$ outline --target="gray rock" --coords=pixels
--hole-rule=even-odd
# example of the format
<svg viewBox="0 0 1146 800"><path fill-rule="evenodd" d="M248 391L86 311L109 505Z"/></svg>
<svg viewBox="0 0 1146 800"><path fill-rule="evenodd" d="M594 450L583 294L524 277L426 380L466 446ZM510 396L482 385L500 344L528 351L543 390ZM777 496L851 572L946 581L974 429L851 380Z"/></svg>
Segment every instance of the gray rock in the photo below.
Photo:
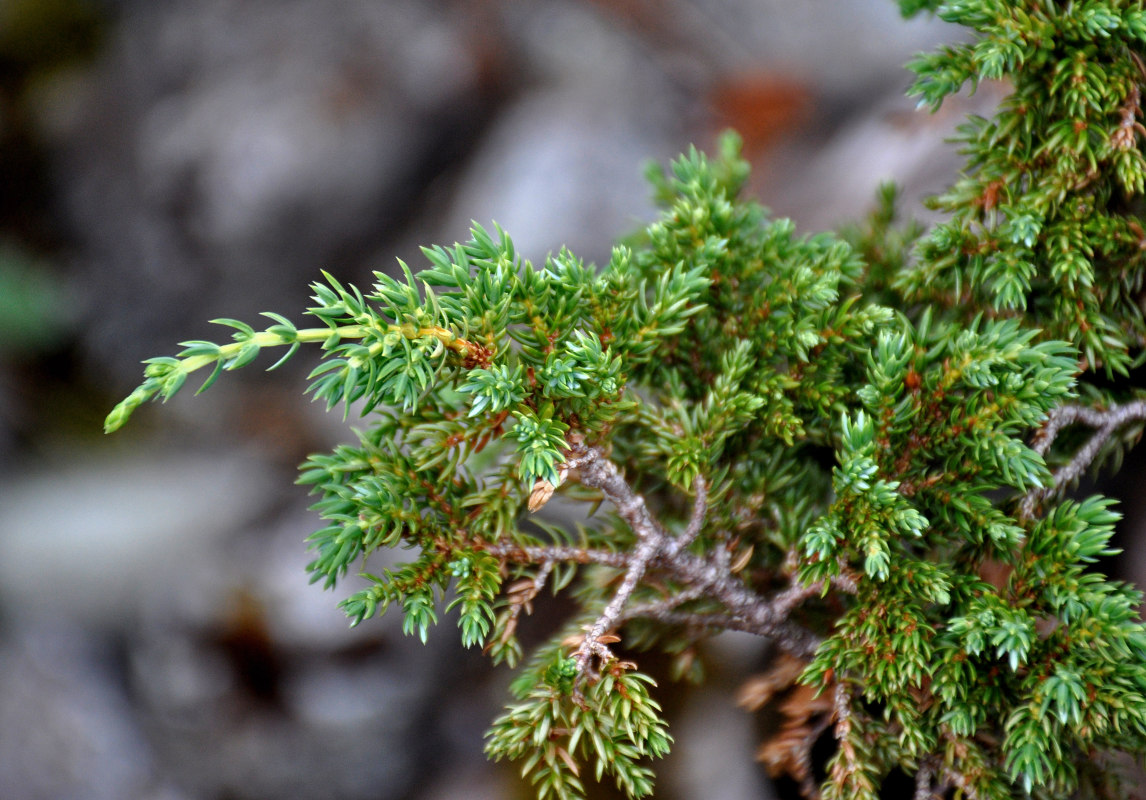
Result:
<svg viewBox="0 0 1146 800"><path fill-rule="evenodd" d="M26 613L17 625L8 629L0 649L0 784L7 800L180 800L184 796L159 778L152 754L115 672L115 653L104 638L55 616Z"/></svg>
<svg viewBox="0 0 1146 800"><path fill-rule="evenodd" d="M363 256L394 235L417 202L428 176L467 147L496 103L498 53L472 34L476 22L461 2L409 0L196 0L185 3L124 2L105 57L88 79L69 86L82 96L52 126L63 195L79 247L72 265L87 302L86 346L106 368L134 377L138 359L170 349L175 340L204 334L203 320L211 316L252 317L263 309L300 309L306 305L306 285L325 268L345 273L360 270Z"/></svg>
<svg viewBox="0 0 1146 800"><path fill-rule="evenodd" d="M441 222L430 224L433 239L448 242L466 240L471 219L487 227L495 221L510 233L519 252L536 262L565 245L586 260L607 261L612 241L641 227L652 215L649 190L640 170L647 159L673 156L684 138L688 96L666 71L663 64L635 32L616 25L610 14L573 2L553 2L506 10L506 34L530 80L518 98L501 113L443 204Z"/></svg>
<svg viewBox="0 0 1146 800"><path fill-rule="evenodd" d="M188 455L179 453L94 456L73 454L67 463L51 463L0 483L0 598L12 613L52 613L101 628L130 627L135 614L154 597L168 593L181 577L209 566L220 538L235 533L267 510L281 479L252 457L234 450L226 454Z"/></svg>

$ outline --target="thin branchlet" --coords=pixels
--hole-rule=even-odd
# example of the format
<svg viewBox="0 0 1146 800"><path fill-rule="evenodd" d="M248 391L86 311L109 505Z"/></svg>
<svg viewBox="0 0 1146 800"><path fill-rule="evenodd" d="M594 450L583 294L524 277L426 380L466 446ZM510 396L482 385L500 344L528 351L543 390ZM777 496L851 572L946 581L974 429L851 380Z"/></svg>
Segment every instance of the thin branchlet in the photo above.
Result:
<svg viewBox="0 0 1146 800"><path fill-rule="evenodd" d="M1083 424L1096 430L1083 445L1073 452L1068 462L1053 472L1053 482L1049 486L1032 488L1023 498L1020 505L1021 518L1031 518L1041 502L1060 493L1064 488L1073 484L1089 469L1105 446L1118 431L1130 423L1146 421L1146 399L1100 408L1077 404L1061 405L1052 410L1032 441L1032 450L1045 457L1061 432L1072 425Z"/></svg>
<svg viewBox="0 0 1146 800"><path fill-rule="evenodd" d="M630 555L622 582L598 618L588 630L574 657L581 675L591 678L597 677L593 659L603 665L613 658L611 651L601 642L601 638L615 627L620 620L625 606L655 557L662 555L672 558L670 537L649 512L644 498L632 491L614 464L603 456L599 449L578 445L571 450L566 462L569 470L576 470L582 484L602 491L617 508L619 514L635 533L638 543ZM698 488L697 512L684 535L693 538L700 529L705 504L703 488ZM702 478L697 487L704 487Z"/></svg>
<svg viewBox="0 0 1146 800"><path fill-rule="evenodd" d="M598 564L620 568L628 567L629 556L623 552L558 545L535 546L531 545L521 545L511 542L496 542L484 546L484 551L494 556L521 564L553 565L557 563Z"/></svg>

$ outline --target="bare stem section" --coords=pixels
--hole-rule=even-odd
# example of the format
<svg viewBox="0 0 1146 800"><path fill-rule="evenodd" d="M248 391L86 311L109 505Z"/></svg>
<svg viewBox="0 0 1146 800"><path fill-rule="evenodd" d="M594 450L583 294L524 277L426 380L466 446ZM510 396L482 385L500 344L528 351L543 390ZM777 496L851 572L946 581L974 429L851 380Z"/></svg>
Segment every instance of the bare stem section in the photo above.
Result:
<svg viewBox="0 0 1146 800"><path fill-rule="evenodd" d="M587 563L602 563L625 569L621 581L607 605L586 632L574 655L580 676L594 679L602 666L614 657L606 643L617 640L611 633L625 621L642 618L700 628L738 630L774 638L784 650L804 658L810 657L821 640L814 634L790 622L791 613L804 601L823 592L821 583L806 586L794 583L769 598L753 592L730 569L725 558L699 556L688 549L704 527L707 508L707 484L702 476L695 480L696 499L688 526L677 536L671 535L649 510L643 497L633 491L618 469L599 449L577 444L570 451L565 465L585 486L602 491L637 537L637 545L625 554L595 552L573 548L537 548L537 553L505 551L504 556L524 556L530 560L552 558ZM630 606L631 597L648 572L654 572L690 588L655 602ZM715 601L723 608L715 611L683 611L680 606L699 600ZM854 579L846 575L833 582L842 591L855 593Z"/></svg>
<svg viewBox="0 0 1146 800"><path fill-rule="evenodd" d="M1041 503L1047 499L1056 495L1065 487L1078 480L1091 465L1102 449L1115 433L1129 423L1146 420L1146 400L1138 400L1101 409L1083 405L1061 405L1051 411L1046 422L1035 437L1031 447L1041 456L1045 456L1061 432L1072 425L1082 424L1095 429L1094 433L1073 455L1069 461L1055 472L1051 486L1033 489L1026 494L1020 505L1020 516L1025 519L1032 517Z"/></svg>

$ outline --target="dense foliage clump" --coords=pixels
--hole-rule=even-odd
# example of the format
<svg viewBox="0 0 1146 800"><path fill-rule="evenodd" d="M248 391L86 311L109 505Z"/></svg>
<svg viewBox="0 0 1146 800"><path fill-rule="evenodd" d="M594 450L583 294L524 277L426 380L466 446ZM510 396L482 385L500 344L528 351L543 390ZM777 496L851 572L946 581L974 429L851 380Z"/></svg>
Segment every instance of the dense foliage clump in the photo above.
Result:
<svg viewBox="0 0 1146 800"><path fill-rule="evenodd" d="M212 368L205 383L253 361L264 348L319 344L322 359L309 378L312 397L367 419L356 442L310 458L301 469L326 525L310 538L312 578L331 587L378 547L412 553L342 602L354 625L395 606L408 632L425 639L441 613L456 618L463 642L518 670L510 705L487 734L491 757L518 759L540 797L580 798L586 777L610 778L631 798L652 792L651 766L672 743L650 679L631 658L643 647L674 653L677 675L702 680L696 645L722 630L750 631L776 642L774 667L745 688L745 704L758 708L782 692L806 692L762 753L774 774L788 774L806 797L876 798L892 773L914 776L920 797L950 793L972 798L1120 796L1124 755L1146 753L1146 636L1138 616L1140 593L1097 572L1119 517L1104 497L1063 498L1084 471L1137 440L1146 408L1131 372L1143 359L1143 125L1139 122L1146 12L1138 3L970 1L903 3L906 12L928 9L976 31L974 40L914 61L915 93L927 107L983 80L1008 80L1011 91L991 119L974 118L960 130L968 170L934 203L947 217L929 231L896 223L893 189L869 221L841 235L803 235L740 194L748 171L730 134L714 160L694 150L652 177L661 217L599 267L562 250L536 266L519 256L506 232L475 227L467 244L424 249L425 268L377 277L368 294L327 277L314 286L313 327L301 328L275 313L264 331L230 319L231 343L185 342L178 356L149 360L144 381L107 419L113 431L144 401L171 397L194 370ZM539 592L568 592L580 611L526 659L515 632ZM830 728L836 743L828 764L813 763L812 746Z"/></svg>

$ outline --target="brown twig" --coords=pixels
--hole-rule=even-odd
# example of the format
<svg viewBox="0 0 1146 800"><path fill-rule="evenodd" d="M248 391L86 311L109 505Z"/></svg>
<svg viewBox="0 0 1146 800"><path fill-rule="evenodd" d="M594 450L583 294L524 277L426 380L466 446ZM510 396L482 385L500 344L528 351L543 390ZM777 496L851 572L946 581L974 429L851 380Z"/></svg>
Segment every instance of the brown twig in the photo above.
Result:
<svg viewBox="0 0 1146 800"><path fill-rule="evenodd" d="M624 571L620 584L593 624L585 631L573 656L578 666L578 682L595 677L599 669L614 657L607 645L617 640L612 631L627 620L642 617L699 628L743 631L772 638L784 651L801 658L811 658L822 640L816 635L789 619L800 603L823 592L823 583L804 586L796 582L768 598L753 592L719 555L703 557L687 550L704 526L708 501L706 480L698 476L694 484L696 496L689 524L674 538L650 513L643 497L633 491L616 466L599 449L576 442L569 448L564 468L588 488L598 488L637 537L637 545L627 553L563 545L531 546L499 541L485 546L486 551L507 561L544 566L534 581L544 581L555 562L604 565ZM628 607L634 592L650 570L688 588L660 601ZM701 598L718 602L724 610L682 613L679 605ZM830 582L839 592L856 593L856 577L845 569ZM794 560L786 574L794 573Z"/></svg>
<svg viewBox="0 0 1146 800"><path fill-rule="evenodd" d="M565 562L584 564L598 564L624 569L628 563L628 554L618 552L558 545L542 546L525 546L510 542L497 542L485 546L485 551L495 556L518 563L527 564L539 564Z"/></svg>
<svg viewBox="0 0 1146 800"><path fill-rule="evenodd" d="M848 782L849 776L854 773L857 756L851 740L852 722L851 695L843 680L839 680L835 685L833 710L834 720L834 734L838 744L839 754L832 767L830 778L842 789Z"/></svg>
<svg viewBox="0 0 1146 800"><path fill-rule="evenodd" d="M1146 135L1146 128L1138 120L1141 96L1138 84L1136 82L1131 85L1131 89L1121 109L1121 117L1118 129L1111 136L1111 145L1117 149L1124 150L1130 150L1135 146L1137 135Z"/></svg>
<svg viewBox="0 0 1146 800"><path fill-rule="evenodd" d="M507 617L499 642L505 645L515 634L519 619L523 611L528 615L532 613L532 602L543 589L553 569L555 562L551 560L542 562L533 578L524 579L515 583L507 589L507 597L510 604Z"/></svg>

